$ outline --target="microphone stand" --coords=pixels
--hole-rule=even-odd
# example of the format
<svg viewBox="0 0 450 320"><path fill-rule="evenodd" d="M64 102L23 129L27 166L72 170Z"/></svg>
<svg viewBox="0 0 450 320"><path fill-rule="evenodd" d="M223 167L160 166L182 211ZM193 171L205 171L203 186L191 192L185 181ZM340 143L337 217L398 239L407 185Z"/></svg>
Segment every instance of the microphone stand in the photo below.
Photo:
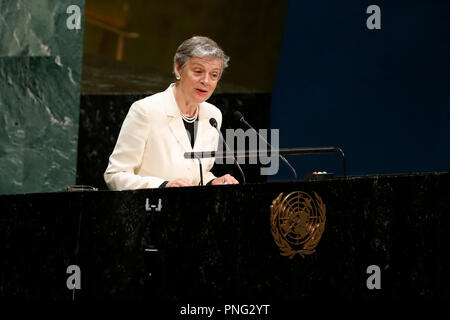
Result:
<svg viewBox="0 0 450 320"><path fill-rule="evenodd" d="M203 180L202 167L201 158L197 156L194 157L198 160L199 164L200 176L200 185L203 186L204 184L203 185Z"/></svg>
<svg viewBox="0 0 450 320"><path fill-rule="evenodd" d="M261 139L269 146L271 150L273 149L272 145L262 136L258 133L258 131L253 128L244 118L242 115L239 120L254 131L255 131L258 136ZM290 168L294 175L296 181L298 180L296 171L282 154L279 154L279 156L286 165Z"/></svg>
<svg viewBox="0 0 450 320"><path fill-rule="evenodd" d="M344 153L341 148L335 147L317 147L315 148L292 148L272 149L267 151L267 156L271 156L273 152L275 156L276 155L290 155L313 154L322 154L327 153L340 152L342 157L343 163L344 176L346 177L346 163ZM224 153L215 151L202 151L198 152L184 152L184 158L189 159L198 158L196 157L205 158L221 158L223 159L233 157L258 157L260 153L257 151L253 151L237 152L233 153L228 152Z"/></svg>
<svg viewBox="0 0 450 320"><path fill-rule="evenodd" d="M225 140L224 141L223 136L221 132L217 127L217 123L215 119L213 117L210 121L211 126L213 126L219 134L220 140L222 140L222 144L224 144L225 145L228 152L232 153L232 152L229 147ZM243 184L247 183L246 182L245 176L242 169L236 159L236 157L233 157L234 163L238 168L242 177L243 180Z"/></svg>

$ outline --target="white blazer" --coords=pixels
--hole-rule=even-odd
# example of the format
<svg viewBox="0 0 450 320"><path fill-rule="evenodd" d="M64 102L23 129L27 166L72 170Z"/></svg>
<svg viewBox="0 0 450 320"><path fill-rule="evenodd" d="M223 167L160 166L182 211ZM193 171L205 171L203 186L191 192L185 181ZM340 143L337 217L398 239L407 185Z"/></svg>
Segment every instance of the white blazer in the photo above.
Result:
<svg viewBox="0 0 450 320"><path fill-rule="evenodd" d="M164 91L137 101L133 103L122 125L120 133L114 149L109 158L109 163L103 177L109 189L116 190L150 188L157 188L165 181L169 181L179 178L183 178L189 181L194 185L200 185L200 175L198 159L184 159L184 153L192 151L216 151L218 146L219 135L215 128L210 125L209 118L216 118L219 131L222 120L222 115L220 110L210 103L204 102L199 105L198 127L194 147L192 148L174 96L173 89L173 83ZM203 179L204 185L216 177L210 171L214 164L214 158L202 159Z"/></svg>

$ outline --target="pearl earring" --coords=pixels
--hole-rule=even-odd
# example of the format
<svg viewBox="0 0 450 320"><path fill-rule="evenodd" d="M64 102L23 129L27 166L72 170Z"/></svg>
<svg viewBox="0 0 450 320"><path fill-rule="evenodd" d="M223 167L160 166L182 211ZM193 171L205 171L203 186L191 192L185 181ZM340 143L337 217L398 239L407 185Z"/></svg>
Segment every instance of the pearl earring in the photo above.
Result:
<svg viewBox="0 0 450 320"><path fill-rule="evenodd" d="M179 78L181 78L179 74L176 74L176 79L179 80L181 79Z"/></svg>

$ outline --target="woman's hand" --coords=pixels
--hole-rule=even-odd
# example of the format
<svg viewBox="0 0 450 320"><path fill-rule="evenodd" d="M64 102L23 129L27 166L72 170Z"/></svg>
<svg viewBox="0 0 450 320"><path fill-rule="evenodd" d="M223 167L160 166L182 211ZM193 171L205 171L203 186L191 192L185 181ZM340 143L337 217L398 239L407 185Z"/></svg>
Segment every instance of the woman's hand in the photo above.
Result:
<svg viewBox="0 0 450 320"><path fill-rule="evenodd" d="M192 184L186 180L182 178L179 178L168 182L165 187L179 187L188 186L192 186Z"/></svg>
<svg viewBox="0 0 450 320"><path fill-rule="evenodd" d="M239 184L238 180L237 180L232 176L230 174L226 174L226 175L217 178L213 180L212 179L211 185L216 185L233 184Z"/></svg>

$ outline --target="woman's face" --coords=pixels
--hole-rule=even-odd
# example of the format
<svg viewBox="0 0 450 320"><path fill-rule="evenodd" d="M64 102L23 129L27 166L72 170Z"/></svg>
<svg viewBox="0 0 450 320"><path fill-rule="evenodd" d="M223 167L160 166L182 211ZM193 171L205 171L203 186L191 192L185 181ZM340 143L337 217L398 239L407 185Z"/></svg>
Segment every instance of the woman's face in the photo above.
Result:
<svg viewBox="0 0 450 320"><path fill-rule="evenodd" d="M181 78L178 82L179 86L182 91L187 103L193 103L197 104L205 101L210 98L216 87L221 75L222 67L221 61L219 58L211 57L197 58L199 57L193 57L185 64L184 68L180 71L177 62L175 66L175 73L180 75Z"/></svg>

